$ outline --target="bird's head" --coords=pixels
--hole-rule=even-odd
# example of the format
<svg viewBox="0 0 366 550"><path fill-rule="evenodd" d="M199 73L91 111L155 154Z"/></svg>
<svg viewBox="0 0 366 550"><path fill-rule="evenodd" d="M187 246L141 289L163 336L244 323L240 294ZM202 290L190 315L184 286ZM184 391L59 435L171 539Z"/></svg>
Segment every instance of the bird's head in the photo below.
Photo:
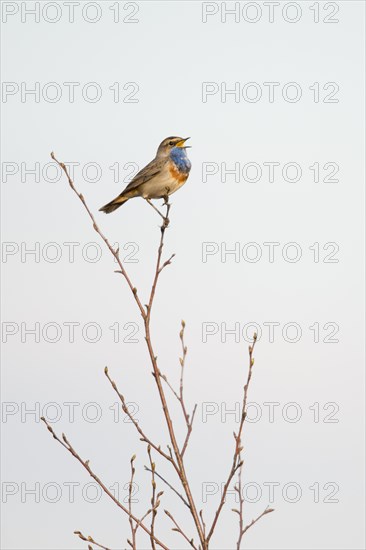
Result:
<svg viewBox="0 0 366 550"><path fill-rule="evenodd" d="M157 156L161 157L168 156L172 150L172 149L177 148L185 149L191 147L184 144L189 138L176 137L172 136L164 139L159 146L157 152Z"/></svg>

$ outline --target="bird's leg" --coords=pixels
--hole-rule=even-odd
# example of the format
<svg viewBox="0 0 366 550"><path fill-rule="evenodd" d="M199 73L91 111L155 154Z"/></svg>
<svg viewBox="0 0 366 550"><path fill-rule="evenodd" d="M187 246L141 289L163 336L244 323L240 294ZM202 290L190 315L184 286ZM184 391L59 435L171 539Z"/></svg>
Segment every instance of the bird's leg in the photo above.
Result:
<svg viewBox="0 0 366 550"><path fill-rule="evenodd" d="M145 199L152 208L161 216L164 221L165 219L165 217L160 211L150 200L150 199L147 198Z"/></svg>

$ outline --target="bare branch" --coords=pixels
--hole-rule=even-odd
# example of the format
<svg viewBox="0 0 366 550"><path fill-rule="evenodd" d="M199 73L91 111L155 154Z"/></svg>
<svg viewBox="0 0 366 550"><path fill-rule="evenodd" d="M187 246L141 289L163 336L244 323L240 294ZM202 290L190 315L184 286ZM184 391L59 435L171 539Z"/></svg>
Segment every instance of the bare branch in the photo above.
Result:
<svg viewBox="0 0 366 550"><path fill-rule="evenodd" d="M204 535L206 536L206 526L203 516L203 511L201 508L199 515L200 513L200 516L203 528Z"/></svg>
<svg viewBox="0 0 366 550"><path fill-rule="evenodd" d="M184 371L185 363L187 352L187 348L184 340L185 322L186 321L182 320L181 325L180 337L182 348L182 357L178 360L180 360L181 369L180 384L180 401L183 413L185 418L187 429L187 434L183 446L181 453L183 457L192 431L192 427L197 406L197 404L195 404L191 417L191 419L187 411L185 406L184 397Z"/></svg>
<svg viewBox="0 0 366 550"><path fill-rule="evenodd" d="M74 531L74 534L78 536L81 540L89 542L95 545L103 550L110 550L107 547L97 542L90 536L86 537L79 531ZM90 547L92 546L88 545L88 549L92 548Z"/></svg>
<svg viewBox="0 0 366 550"><path fill-rule="evenodd" d="M150 538L152 550L156 550L154 538L154 534L155 520L157 513L157 509L160 503L159 498L163 493L159 493L159 497L156 497L156 492L155 469L155 464L152 459L151 452L151 447L150 444L147 448L148 455L151 468L150 470L152 475L151 484L152 482L152 490L151 505L152 515L151 526L150 531L151 529L151 534Z"/></svg>
<svg viewBox="0 0 366 550"><path fill-rule="evenodd" d="M161 377L167 385L178 401L179 401L179 396L178 394L170 383L166 375L161 373L160 374Z"/></svg>
<svg viewBox="0 0 366 550"><path fill-rule="evenodd" d="M234 433L235 445L231 469L223 489L221 499L212 524L206 540L209 541L212 536L223 507L225 503L227 491L236 472L241 468L243 463L241 457L241 453L242 449L241 440L244 422L245 422L248 391L252 375L252 370L254 363L253 353L257 338L257 334L254 332L253 340L253 344L249 346L249 365L247 379L244 387L242 409L241 418L238 431L238 435Z"/></svg>
<svg viewBox="0 0 366 550"><path fill-rule="evenodd" d="M117 394L121 402L123 412L126 414L140 435L142 441L148 444L155 450L160 454L167 460L172 463L175 469L177 470L177 467L175 463L173 458L163 451L159 445L154 444L151 440L145 433L142 429L140 425L133 416L128 409L124 396L120 393L115 382L110 378L109 374L108 367L105 367L104 372L107 378L111 384L113 388Z"/></svg>
<svg viewBox="0 0 366 550"><path fill-rule="evenodd" d="M165 261L159 269L159 275L163 269L167 266L170 265L172 260L175 256L175 254L172 254L169 259Z"/></svg>
<svg viewBox="0 0 366 550"><path fill-rule="evenodd" d="M152 285L150 295L146 316L144 319L145 333L145 338L153 368L154 376L158 390L170 438L176 461L176 465L178 469L178 474L188 500L191 514L195 524L203 549L207 548L202 528L193 496L191 492L183 461L183 457L179 449L175 433L161 379L161 373L157 363L157 359L152 346L150 330L150 322L153 304L159 277L161 270L161 261L165 232L169 224L169 217L170 205L168 201L168 197L165 198L166 214L161 229L161 236L158 250L155 274Z"/></svg>
<svg viewBox="0 0 366 550"><path fill-rule="evenodd" d="M136 529L133 522L131 515L132 515L132 494L133 482L135 473L134 460L136 459L136 455L133 455L130 461L131 474L130 483L129 481L128 499L129 521L131 530L132 538L132 542L128 540L128 541L130 545L133 550L137 550L136 541Z"/></svg>
<svg viewBox="0 0 366 550"><path fill-rule="evenodd" d="M155 475L161 479L178 497L182 500L185 505L189 508L189 504L181 494L164 478L155 470ZM145 466L145 470L149 471L152 472L150 471L152 470Z"/></svg>
<svg viewBox="0 0 366 550"><path fill-rule="evenodd" d="M163 379L176 398L180 404L183 414L186 423L187 431L186 437L183 444L181 452L182 457L183 457L187 447L190 435L191 435L193 422L197 407L196 403L194 407L191 416L187 412L184 399L184 373L185 361L187 353L187 348L185 345L184 339L185 321L182 320L181 325L181 330L179 336L181 341L182 349L182 357L179 358L181 369L180 378L179 395L175 390L169 381L165 374L160 373L161 378Z"/></svg>
<svg viewBox="0 0 366 550"><path fill-rule="evenodd" d="M120 269L118 272L123 275L133 295L143 318L147 317L145 311L138 296L137 289L133 285L125 269L119 256L119 249L114 249L107 238L101 231L95 220L94 216L88 206L82 194L78 192L72 180L64 163L58 161L52 151L51 157L61 168L64 172L68 180L69 184L71 188L81 201L91 220L92 221L94 230L98 233L116 260Z"/></svg>
<svg viewBox="0 0 366 550"><path fill-rule="evenodd" d="M274 511L274 509L272 508L267 507L256 519L254 519L244 528L243 533L243 534L258 521L264 516Z"/></svg>
<svg viewBox="0 0 366 550"><path fill-rule="evenodd" d="M107 238L100 229L82 194L78 192L64 163L59 162L51 152L52 159L61 167L67 178L70 186L81 202L93 224L94 229L103 241L118 264L116 272L122 275L131 291L144 322L145 339L170 441L167 446L168 452L162 450L161 446L152 442L129 411L124 397L119 391L115 383L109 376L107 366L104 373L120 399L123 412L128 416L140 436L140 440L146 443L151 468L145 468L152 473L152 489L151 506L140 520L132 514L132 486L135 473L134 462L135 456L131 460L131 478L129 488L128 508L118 501L91 469L88 460L84 461L73 448L63 433L61 440L55 433L50 425L42 418L54 438L78 460L104 491L128 516L133 540L127 541L132 550L136 550L136 532L140 526L149 535L152 550L159 546L165 550L169 549L155 536L155 521L162 492L156 494L156 478L157 476L175 492L189 509L194 523L199 540L197 549L193 540L184 533L170 512L164 511L174 524L173 530L179 532L195 550L207 550L225 502L227 492L235 474L239 471L238 491L241 492L242 444L242 432L246 417L247 397L254 363L253 354L257 336L254 335L253 343L249 348L249 370L244 388L242 412L238 433L234 433L235 445L231 468L217 509L207 536L202 510L198 513L185 470L184 457L190 438L197 405L193 408L192 413L188 414L184 399L184 371L187 349L184 340L185 324L183 320L180 335L182 350L179 392L175 391L165 375L161 373L151 339L150 323L159 277L164 268L171 264L174 254L166 260L162 260L165 233L170 223L169 214L171 206L168 200L168 196L164 197L165 215L148 199L146 200L162 219L161 232L154 275L147 305L143 305L136 288L132 283L119 256L119 249L114 249ZM166 383L180 404L187 430L181 449L178 444L162 381ZM151 449L153 449L173 466L185 493L185 498L156 471L155 464L152 460ZM264 515L274 511L269 508L244 528L243 525L243 501L240 500L240 510L235 510L239 515L239 539L237 545L239 550L243 534ZM83 539L105 550L108 550L90 537L85 538L80 532L75 532ZM152 513L150 529L142 522Z"/></svg>
<svg viewBox="0 0 366 550"><path fill-rule="evenodd" d="M171 513L166 510L164 510L165 514L171 519L175 526L172 530L177 532L181 534L184 538L191 546L193 548L196 550L197 550L197 548L194 543L194 540L189 538L183 531L179 526L175 519L174 518Z"/></svg>
<svg viewBox="0 0 366 550"><path fill-rule="evenodd" d="M64 434L62 436L63 441L57 436L52 427L48 423L44 417L41 417L41 420L46 424L48 431L52 434L53 438L59 442L70 454L79 461L89 474L97 483L108 496L114 501L116 505L120 508L150 536L151 536L150 530L137 518L132 514L129 511L113 494L101 480L92 470L89 464L89 460L84 461L78 454L72 446ZM155 542L165 550L169 550L167 546L162 543L155 535L154 538Z"/></svg>
<svg viewBox="0 0 366 550"><path fill-rule="evenodd" d="M118 264L120 272L126 280L140 311L144 322L145 334L145 339L153 369L155 379L164 414L165 419L176 461L173 461L172 454L170 462L174 465L187 497L192 517L203 548L205 550L207 546L204 538L202 526L198 515L196 506L191 492L183 461L183 457L180 452L176 438L174 429L160 377L160 373L156 356L154 352L151 340L150 325L151 314L159 276L164 266L161 262L165 232L169 225L169 212L171 206L168 201L168 196L164 197L165 200L166 212L165 216L160 214L163 219L161 227L161 235L158 249L155 273L146 312L141 302L136 289L129 278L127 273L119 256L119 250L114 250L109 241L100 230L93 215L86 202L82 194L77 191L73 182L64 163L60 163L56 158L53 152L51 156L64 172L72 189L82 203L92 221L94 230L98 233L103 240ZM171 257L165 264L167 265L171 262ZM160 447L152 445L157 451ZM143 441L148 441L143 434Z"/></svg>
<svg viewBox="0 0 366 550"><path fill-rule="evenodd" d="M239 510L232 510L237 513L238 513L239 517L239 535L237 543L237 550L240 550L241 545L241 541L244 533L243 528L243 511L244 499L242 493L242 465L239 469L238 476L238 483L236 487L235 485L235 489L238 494L239 498Z"/></svg>

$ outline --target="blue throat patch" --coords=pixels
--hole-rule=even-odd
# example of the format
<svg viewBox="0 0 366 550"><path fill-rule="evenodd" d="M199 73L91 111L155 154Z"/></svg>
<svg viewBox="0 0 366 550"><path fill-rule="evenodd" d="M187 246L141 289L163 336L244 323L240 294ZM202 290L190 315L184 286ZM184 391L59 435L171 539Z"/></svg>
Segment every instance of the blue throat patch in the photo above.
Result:
<svg viewBox="0 0 366 550"><path fill-rule="evenodd" d="M187 150L180 147L175 147L171 150L170 155L170 157L176 166L179 171L183 173L188 174L191 168L191 163L187 155L186 151Z"/></svg>

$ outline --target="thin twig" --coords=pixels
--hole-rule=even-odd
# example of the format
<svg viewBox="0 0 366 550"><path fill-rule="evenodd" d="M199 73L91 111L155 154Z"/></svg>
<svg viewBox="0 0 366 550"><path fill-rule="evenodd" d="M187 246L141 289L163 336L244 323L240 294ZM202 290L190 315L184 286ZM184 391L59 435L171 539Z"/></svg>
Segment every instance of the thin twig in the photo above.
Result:
<svg viewBox="0 0 366 550"><path fill-rule="evenodd" d="M178 497L182 500L185 505L189 508L189 504L186 500L170 483L162 476L155 470L155 475L161 479ZM145 470L146 470L150 472L152 470L145 466Z"/></svg>
<svg viewBox="0 0 366 550"><path fill-rule="evenodd" d="M203 528L204 535L206 536L206 526L203 516L203 511L201 508L199 515L200 513L200 516Z"/></svg>
<svg viewBox="0 0 366 550"><path fill-rule="evenodd" d="M270 513L274 511L274 509L272 508L267 507L257 518L252 520L243 530L243 534L259 520L265 515Z"/></svg>
<svg viewBox="0 0 366 550"><path fill-rule="evenodd" d="M181 330L179 336L181 341L182 351L182 357L179 357L179 360L181 368L180 378L179 393L175 390L169 381L166 375L161 373L161 377L165 382L176 398L180 404L183 414L186 423L187 431L186 437L183 444L181 452L182 457L183 457L187 447L190 435L191 435L193 422L197 407L196 403L194 407L191 416L187 412L184 400L184 373L185 361L187 353L187 348L185 344L184 339L185 322L183 319L181 322Z"/></svg>
<svg viewBox="0 0 366 550"><path fill-rule="evenodd" d="M191 492L183 461L183 457L180 452L175 433L161 379L161 374L157 362L157 358L154 352L151 340L150 325L151 314L158 281L160 273L167 263L162 265L161 261L165 232L169 224L169 217L170 205L168 201L168 197L165 198L166 212L165 218L161 227L161 236L158 250L155 274L152 285L150 295L146 316L144 319L145 333L145 338L154 372L154 376L162 405L165 418L174 452L179 477L182 484L188 500L190 509L203 550L207 549L206 543L202 528L193 496Z"/></svg>
<svg viewBox="0 0 366 550"><path fill-rule="evenodd" d="M163 451L159 445L154 444L151 440L145 433L142 429L140 425L133 416L128 409L124 396L120 393L115 382L110 378L109 374L108 367L105 367L104 372L107 378L111 384L113 388L117 394L121 402L123 412L125 413L133 424L140 435L142 441L148 444L153 448L167 460L172 463L176 470L178 470L173 458Z"/></svg>
<svg viewBox="0 0 366 550"><path fill-rule="evenodd" d="M236 486L234 488L237 493L238 493L239 499L239 510L237 509L232 509L232 511L238 514L239 518L239 534L237 544L237 550L240 550L242 537L243 537L243 512L244 498L242 492L242 465L239 469L238 476L238 482Z"/></svg>
<svg viewBox="0 0 366 550"><path fill-rule="evenodd" d="M132 494L133 482L135 473L134 460L136 459L136 455L133 455L130 461L131 472L131 476L129 484L128 493L128 500L129 520L132 537L132 542L128 540L128 542L133 550L137 550L136 541L136 530L131 516L132 514Z"/></svg>
<svg viewBox="0 0 366 550"><path fill-rule="evenodd" d="M83 195L77 191L72 180L64 163L58 161L52 151L51 157L61 168L64 172L68 180L69 184L71 188L81 201L91 220L92 221L94 230L98 233L107 246L113 256L116 260L120 269L120 270L115 271L122 274L126 281L133 295L143 318L147 317L143 306L138 296L137 289L133 285L123 265L119 255L119 248L114 249L107 238L101 231L95 220L94 216L88 206L85 200Z"/></svg>
<svg viewBox="0 0 366 550"><path fill-rule="evenodd" d="M85 537L80 531L74 531L74 534L78 536L81 540L89 542L97 546L103 550L110 550L107 547L97 542L90 536ZM90 544L89 546L88 544L88 548L91 548Z"/></svg>
<svg viewBox="0 0 366 550"><path fill-rule="evenodd" d="M242 468L240 466L238 476L238 483L235 489L239 496L239 509L232 509L232 511L238 514L239 518L239 533L238 540L236 545L236 549L240 550L243 536L248 529L252 526L260 519L265 515L274 511L275 509L267 507L256 519L252 520L250 524L246 525L246 527L243 527L244 523L244 516L243 511L244 499L242 493Z"/></svg>
<svg viewBox="0 0 366 550"><path fill-rule="evenodd" d="M178 524L174 518L171 513L166 510L164 510L165 514L171 519L175 526L176 527L171 529L181 534L184 538L191 546L193 548L196 550L197 550L197 548L194 543L194 540L189 538L183 531Z"/></svg>
<svg viewBox="0 0 366 550"><path fill-rule="evenodd" d="M239 514L239 534L237 544L237 550L240 550L243 536L246 531L260 519L265 515L274 511L274 509L267 507L264 512L244 528L243 529L244 521L244 498L242 492L242 468L243 462L241 459L241 451L239 451L239 456L240 464L238 475L238 483L235 489L239 496L239 510L234 509L233 511ZM250 381L251 371L246 385L244 388L244 394L242 416L244 423L247 412L246 411L248 387ZM252 367L254 363L254 359L252 358L254 347L256 340L256 333L253 339L253 345L249 347L250 364Z"/></svg>
<svg viewBox="0 0 366 550"><path fill-rule="evenodd" d="M166 375L162 373L161 372L161 377L167 385L178 401L179 401L179 396L175 389L174 388L170 383Z"/></svg>
<svg viewBox="0 0 366 550"><path fill-rule="evenodd" d="M151 534L150 538L152 550L156 550L154 538L155 520L157 513L157 509L160 504L159 498L162 496L163 492L159 492L157 496L156 495L155 467L155 464L152 459L151 452L151 447L152 446L148 445L147 450L151 469L150 469L152 480L151 478L152 488L151 507L152 513L151 526L150 531L151 529Z"/></svg>
<svg viewBox="0 0 366 550"><path fill-rule="evenodd" d="M172 254L161 266L159 269L159 275L161 271L167 266L171 264L172 260L175 256L175 254Z"/></svg>
<svg viewBox="0 0 366 550"><path fill-rule="evenodd" d="M136 533L140 525L146 518L150 514L152 510L150 509L148 509L146 513L141 517L140 522L141 523L136 524L135 529L135 533Z"/></svg>
<svg viewBox="0 0 366 550"><path fill-rule="evenodd" d="M52 435L54 439L58 441L70 454L79 461L89 474L97 483L108 496L114 501L116 505L120 508L130 517L151 537L150 529L143 524L142 521L137 518L132 514L129 511L113 494L101 480L92 470L89 464L89 460L84 461L75 450L70 443L64 433L62 436L63 441L57 436L52 427L46 420L43 416L41 420L46 424L47 428ZM162 543L155 535L154 537L155 542L161 546L165 550L169 550L167 546Z"/></svg>
<svg viewBox="0 0 366 550"><path fill-rule="evenodd" d="M209 543L215 529L219 517L226 500L226 496L228 489L235 474L241 467L243 463L241 457L242 446L241 441L243 426L245 421L248 390L252 375L252 370L254 363L253 353L257 339L257 334L254 332L253 340L253 344L249 346L249 365L247 379L244 387L242 408L240 424L237 435L234 431L235 445L231 468L226 482L223 489L221 499L212 524L207 537L207 543Z"/></svg>
<svg viewBox="0 0 366 550"><path fill-rule="evenodd" d="M182 357L179 359L181 367L180 386L180 401L182 409L185 419L187 427L187 434L183 446L181 453L183 457L188 444L189 438L191 434L192 430L192 426L197 406L197 404L195 404L190 420L190 417L186 410L184 399L184 371L185 363L187 352L187 348L184 340L185 322L186 321L182 320L181 325L180 337L182 348Z"/></svg>

